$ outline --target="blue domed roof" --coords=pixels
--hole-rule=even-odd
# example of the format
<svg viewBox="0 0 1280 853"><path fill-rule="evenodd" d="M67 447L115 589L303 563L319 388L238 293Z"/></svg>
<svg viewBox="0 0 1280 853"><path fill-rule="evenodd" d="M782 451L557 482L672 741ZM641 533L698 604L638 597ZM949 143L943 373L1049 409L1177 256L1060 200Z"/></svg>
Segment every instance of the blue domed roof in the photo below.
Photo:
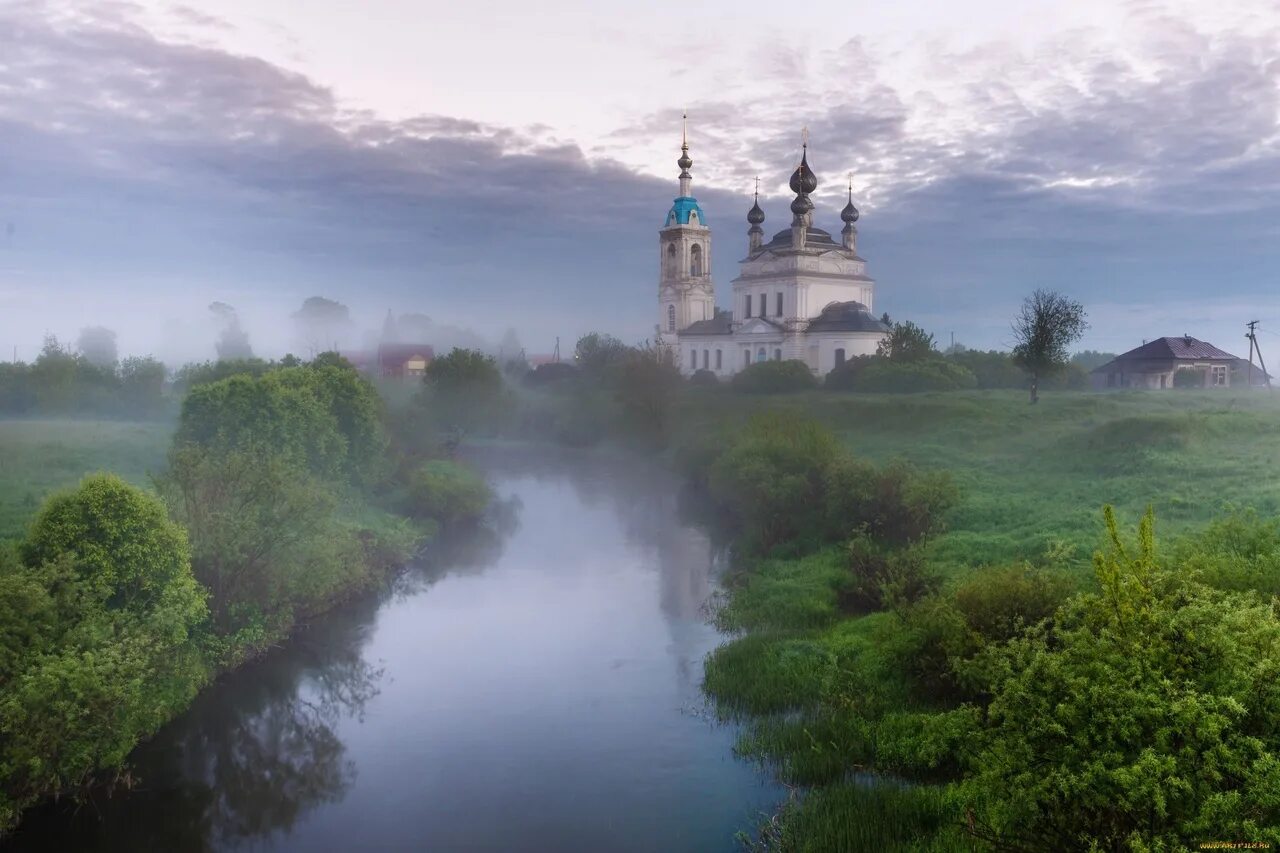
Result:
<svg viewBox="0 0 1280 853"><path fill-rule="evenodd" d="M690 196L682 196L675 199L666 219L665 227L677 225L690 225L690 214L696 212L695 225L702 226L706 225L706 217L696 199Z"/></svg>

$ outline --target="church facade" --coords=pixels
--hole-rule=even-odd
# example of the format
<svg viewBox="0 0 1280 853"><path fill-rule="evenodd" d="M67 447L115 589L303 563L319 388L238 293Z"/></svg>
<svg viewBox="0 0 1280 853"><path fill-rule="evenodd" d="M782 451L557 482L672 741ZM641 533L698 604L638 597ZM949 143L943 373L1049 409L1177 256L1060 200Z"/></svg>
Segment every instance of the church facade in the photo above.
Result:
<svg viewBox="0 0 1280 853"><path fill-rule="evenodd" d="M810 197L817 187L817 179L807 161L807 140L799 164L790 178L792 219L790 227L765 240L765 216L756 199L748 214L747 253L732 284L731 310L716 309L711 264L711 228L692 191L687 137L681 147L679 192L658 235L660 252L658 344L666 349L685 375L706 369L725 379L754 363L767 360L800 360L820 377L853 356L873 354L889 328L873 315L875 284L856 248L858 214L851 197L840 214L844 225L839 242L813 223L814 205Z"/></svg>

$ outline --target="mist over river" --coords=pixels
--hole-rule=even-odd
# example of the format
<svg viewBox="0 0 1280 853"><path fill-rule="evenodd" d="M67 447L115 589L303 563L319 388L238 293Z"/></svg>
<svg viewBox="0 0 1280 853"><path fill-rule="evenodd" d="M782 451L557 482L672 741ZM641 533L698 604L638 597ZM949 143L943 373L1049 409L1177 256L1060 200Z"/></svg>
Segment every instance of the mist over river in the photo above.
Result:
<svg viewBox="0 0 1280 853"><path fill-rule="evenodd" d="M357 600L315 621L285 647L209 686L190 709L133 753L134 790L97 797L74 813L65 803L32 811L4 850L260 850L731 851L735 835L783 797L767 773L732 756L733 728L712 723L701 697L702 660L723 639L707 621L705 607L723 563L705 532L679 517L677 480L645 460L505 447L476 458L501 498L492 529L438 546L389 591Z"/></svg>

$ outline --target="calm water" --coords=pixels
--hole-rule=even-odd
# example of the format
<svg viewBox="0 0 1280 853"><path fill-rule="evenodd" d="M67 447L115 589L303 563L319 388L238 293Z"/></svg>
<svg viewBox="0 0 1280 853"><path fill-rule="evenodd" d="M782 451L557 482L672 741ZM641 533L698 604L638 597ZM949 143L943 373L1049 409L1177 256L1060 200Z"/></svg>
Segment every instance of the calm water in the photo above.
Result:
<svg viewBox="0 0 1280 853"><path fill-rule="evenodd" d="M735 849L733 834L780 800L780 792L759 770L732 757L733 730L708 722L699 689L704 655L720 641L702 609L716 585L717 563L707 536L679 520L675 486L666 476L638 463L566 454L529 460L514 450L483 463L505 504L494 533L457 544L411 571L393 593L361 601L318 621L288 646L208 689L189 711L134 754L140 785L127 795L99 798L73 815L64 806L32 814L10 848L53 850L188 850L242 848L267 850L726 851Z"/></svg>

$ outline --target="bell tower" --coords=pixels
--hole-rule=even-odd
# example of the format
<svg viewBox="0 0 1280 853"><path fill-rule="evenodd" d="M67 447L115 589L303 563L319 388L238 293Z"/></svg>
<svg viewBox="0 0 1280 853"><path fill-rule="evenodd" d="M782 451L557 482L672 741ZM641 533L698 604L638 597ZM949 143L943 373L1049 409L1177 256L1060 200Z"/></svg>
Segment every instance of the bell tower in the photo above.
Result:
<svg viewBox="0 0 1280 853"><path fill-rule="evenodd" d="M687 115L682 126L681 155L676 164L680 167L679 192L659 233L659 315L657 327L657 342L670 349L676 346L678 333L694 322L714 317L714 288L711 275L711 233L702 210L691 192L691 167L694 161L688 156Z"/></svg>

